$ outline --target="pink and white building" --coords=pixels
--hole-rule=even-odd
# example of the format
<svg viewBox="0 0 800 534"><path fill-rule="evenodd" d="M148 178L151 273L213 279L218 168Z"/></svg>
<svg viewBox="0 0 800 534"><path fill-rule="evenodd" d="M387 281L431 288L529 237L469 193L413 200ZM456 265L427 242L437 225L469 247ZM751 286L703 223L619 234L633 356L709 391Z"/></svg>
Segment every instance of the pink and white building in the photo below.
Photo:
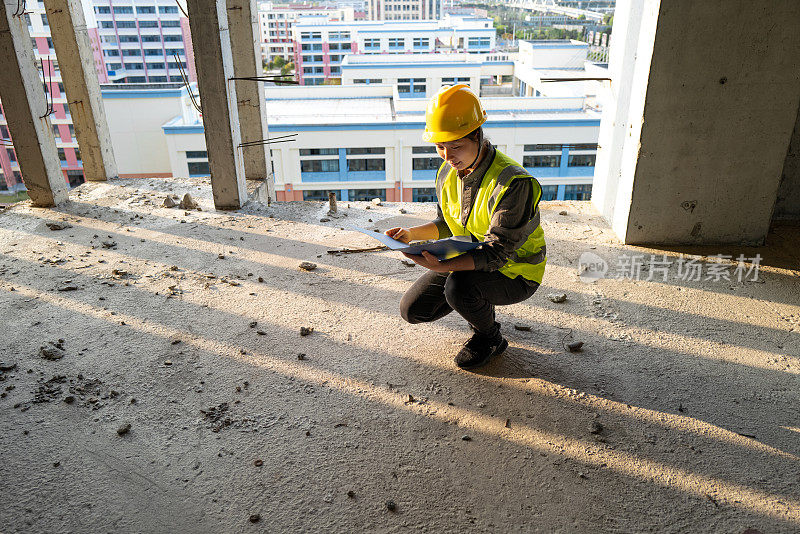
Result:
<svg viewBox="0 0 800 534"><path fill-rule="evenodd" d="M96 31L91 32L99 54L96 58L100 83L157 83L182 81L181 68L192 82L196 80L192 41L189 29L188 19L184 16L185 5L174 0L91 0L92 10L96 23Z"/></svg>
<svg viewBox="0 0 800 534"><path fill-rule="evenodd" d="M295 23L300 17L311 16L319 16L330 17L331 21L352 22L355 18L355 12L353 7L327 7L311 6L304 4L274 4L270 1L259 4L259 25L262 41L262 56L267 63L280 56L288 62L293 60L294 52L294 44L292 34L292 30Z"/></svg>

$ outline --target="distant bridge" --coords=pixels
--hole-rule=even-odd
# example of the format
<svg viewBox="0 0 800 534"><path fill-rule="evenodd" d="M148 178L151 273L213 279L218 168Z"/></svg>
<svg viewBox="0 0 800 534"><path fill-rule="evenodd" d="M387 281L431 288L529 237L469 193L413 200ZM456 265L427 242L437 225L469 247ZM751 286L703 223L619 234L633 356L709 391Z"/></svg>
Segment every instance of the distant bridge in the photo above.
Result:
<svg viewBox="0 0 800 534"><path fill-rule="evenodd" d="M558 4L557 0L510 0L506 3L509 6L533 11L546 12L561 14L577 19L583 15L587 20L591 20L599 22L603 21L605 14L597 12L570 7L565 6Z"/></svg>

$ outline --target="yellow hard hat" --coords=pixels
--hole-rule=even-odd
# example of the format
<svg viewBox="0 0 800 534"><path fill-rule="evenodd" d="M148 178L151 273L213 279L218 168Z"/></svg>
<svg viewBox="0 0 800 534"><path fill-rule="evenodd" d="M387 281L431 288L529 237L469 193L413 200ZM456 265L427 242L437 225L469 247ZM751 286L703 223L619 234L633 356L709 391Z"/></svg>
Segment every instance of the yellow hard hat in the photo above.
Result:
<svg viewBox="0 0 800 534"><path fill-rule="evenodd" d="M426 112L426 126L422 137L425 142L439 143L451 141L462 138L483 124L487 119L486 113L477 96L465 83L451 86L443 86L438 93L431 98L428 104Z"/></svg>

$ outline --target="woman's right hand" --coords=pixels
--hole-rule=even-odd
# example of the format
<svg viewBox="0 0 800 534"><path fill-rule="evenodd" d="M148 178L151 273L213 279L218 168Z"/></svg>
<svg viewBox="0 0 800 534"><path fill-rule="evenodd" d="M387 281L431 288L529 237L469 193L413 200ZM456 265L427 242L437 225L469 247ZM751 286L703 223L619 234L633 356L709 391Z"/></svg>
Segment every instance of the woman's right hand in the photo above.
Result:
<svg viewBox="0 0 800 534"><path fill-rule="evenodd" d="M412 234L411 229L399 227L395 227L385 231L385 235L386 235L404 243L409 243L412 239Z"/></svg>

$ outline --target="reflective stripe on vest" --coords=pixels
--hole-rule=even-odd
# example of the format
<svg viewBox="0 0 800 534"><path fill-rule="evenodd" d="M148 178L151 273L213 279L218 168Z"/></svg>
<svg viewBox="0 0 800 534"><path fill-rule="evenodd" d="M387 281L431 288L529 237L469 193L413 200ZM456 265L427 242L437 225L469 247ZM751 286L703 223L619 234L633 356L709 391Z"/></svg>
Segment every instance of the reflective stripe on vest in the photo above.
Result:
<svg viewBox="0 0 800 534"><path fill-rule="evenodd" d="M541 187L536 180L515 162L500 152L495 151L494 159L482 178L480 186L475 193L475 201L466 223L462 224L461 200L463 184L455 169L445 162L440 166L436 179L436 188L443 217L453 235L470 235L482 241L489 229L494 211L514 179L531 179L534 185L534 201L537 207L533 216L525 225L524 233L528 236L522 246L517 249L507 263L498 270L509 278L515 278L520 275L529 280L541 283L546 259L546 251L543 231L540 225L540 215L537 202L541 199Z"/></svg>

